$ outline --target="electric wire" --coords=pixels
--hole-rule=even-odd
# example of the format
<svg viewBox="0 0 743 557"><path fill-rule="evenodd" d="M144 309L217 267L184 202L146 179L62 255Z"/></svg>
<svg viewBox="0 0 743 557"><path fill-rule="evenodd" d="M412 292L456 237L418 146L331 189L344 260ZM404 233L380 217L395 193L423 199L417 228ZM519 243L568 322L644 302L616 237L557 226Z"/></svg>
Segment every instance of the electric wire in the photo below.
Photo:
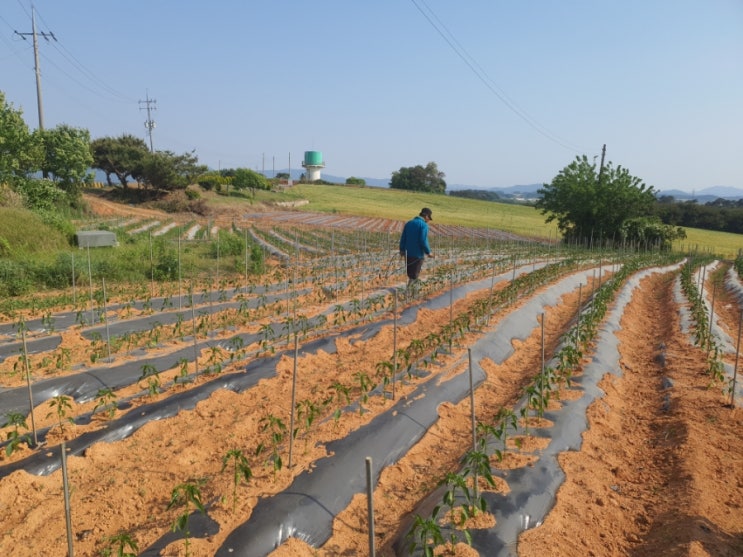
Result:
<svg viewBox="0 0 743 557"><path fill-rule="evenodd" d="M83 65L74 55L71 51L67 49L63 42L54 36L55 40L52 44L53 47L65 60L90 81L98 86L103 88L107 93L116 97L118 102L135 103L136 100L110 86L93 72ZM49 29L49 26L44 19L42 15L38 11L36 12L43 24ZM88 87L85 88L91 91L101 96L101 94ZM75 81L82 86L83 86L79 81Z"/></svg>
<svg viewBox="0 0 743 557"><path fill-rule="evenodd" d="M51 34L53 42L47 40L56 51L73 67L84 77L97 87L103 88L111 100L119 102L134 103L134 100L110 86L83 65L66 47L55 35ZM82 87L102 98L107 96L101 94L101 90L97 90L85 85L80 81L72 76L49 58L45 56L45 58L51 62L62 72ZM50 28L44 19L42 14L37 11L36 13L41 23L47 28ZM111 98L112 95L117 98Z"/></svg>
<svg viewBox="0 0 743 557"><path fill-rule="evenodd" d="M512 112L538 133L544 137L566 149L576 152L582 152L582 150L553 134L512 101L505 93L488 75L482 67L464 48L433 11L423 0L410 0L420 13L483 84ZM425 6L429 13L424 10L421 5Z"/></svg>

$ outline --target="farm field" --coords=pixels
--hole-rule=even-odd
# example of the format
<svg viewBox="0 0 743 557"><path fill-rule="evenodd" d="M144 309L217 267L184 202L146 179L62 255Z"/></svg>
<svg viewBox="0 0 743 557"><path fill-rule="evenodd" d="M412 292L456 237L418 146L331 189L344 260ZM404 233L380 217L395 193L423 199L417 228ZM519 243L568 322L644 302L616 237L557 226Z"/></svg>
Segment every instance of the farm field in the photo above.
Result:
<svg viewBox="0 0 743 557"><path fill-rule="evenodd" d="M735 555L743 553L743 418L738 402L730 407L730 370L734 370L742 302L731 263L610 253L571 253L554 245L529 243L512 234L437 221L431 229L435 258L426 262L423 283L408 291L395 246L402 222L383 218L288 211L240 212L199 226L232 227L262 246L269 262L263 275L224 274L223 280L168 285L149 297L147 286L118 287L112 300L93 296L43 312L22 311L0 324L0 406L27 427L5 423L0 468L0 551L9 555L63 555L71 542L76 555L224 555L368 555L370 529L364 479L371 465L377 555L421 554L425 549L448 555ZM130 232L164 218L156 213L100 203L101 217L120 216ZM66 447L72 538L67 539L61 446ZM39 435L39 449L16 441L33 423ZM31 370L35 411L29 416L25 364ZM189 231L183 222L179 243Z"/></svg>

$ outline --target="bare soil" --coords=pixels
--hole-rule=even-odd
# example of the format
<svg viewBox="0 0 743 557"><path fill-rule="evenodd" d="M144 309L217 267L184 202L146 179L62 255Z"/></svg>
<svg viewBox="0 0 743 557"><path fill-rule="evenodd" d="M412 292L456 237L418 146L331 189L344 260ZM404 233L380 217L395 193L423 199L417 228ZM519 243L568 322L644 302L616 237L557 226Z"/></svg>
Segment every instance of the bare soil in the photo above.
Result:
<svg viewBox="0 0 743 557"><path fill-rule="evenodd" d="M645 278L624 315L620 334L621 378L608 374L601 385L606 395L590 407L581 451L562 454L560 463L568 476L545 523L523 534L518 542L520 556L726 556L743 555L743 413L727 406L719 385L710 386L705 355L680 332L677 306L672 294L673 273ZM239 395L222 389L190 411L184 411L162 423L153 421L123 441L94 445L81 457L69 457L75 555L100 555L109 537L125 531L138 541L140 552L168 531L181 509L167 509L173 488L182 482L203 480L202 497L221 529L215 536L191 539L190 555L212 556L230 531L248 518L258 499L285 489L296 476L326 454L325 444L349 433L389 406L389 400L370 398L367 413L348 415L301 433L297 441L294 463L275 472L264 458L250 457L253 479L240 485L234 501L232 476L221 460L231 450L240 449L250 456L259 442L271 442L260 418L273 415L288 419L293 359L283 357L278 375ZM470 402L441 405L438 422L400 462L382 471L374 496L377 555L394 556L391 544L405 518L447 472L456 469L469 434ZM0 479L0 554L18 556L65 555L66 545L61 471L42 478L20 471ZM389 327L370 340L339 338L336 354L301 355L297 400L319 401L331 395L326 386L361 369L374 376L373 364L389 357L393 331ZM476 413L483 422L502 405L514 405L541 362L541 331L537 328L504 364L483 363L489 378L476 394ZM335 519L332 537L319 549L292 539L271 554L275 557L367 555L366 497L360 495ZM548 351L553 350L574 316L579 294L573 291L554 308L546 308L545 338ZM402 345L448 323L448 309L421 312L416 322L399 332ZM51 458L58 458L61 438L79 435L82 427L69 425L50 439L46 450ZM441 360L442 375L463 371L456 353ZM727 326L734 327L737 306L721 292ZM108 202L95 205L97 211L131 215L133 211ZM461 543L438 554L470 556L474 550ZM161 555L186 555L183 540L171 543ZM54 423L46 405L35 413L41 425ZM30 449L22 448L10 457L0 457L0 464L25 456ZM477 297L457 301L455 312L465 311ZM529 462L505 460L502 466L521 466ZM410 389L399 385L398 397L405 397ZM106 427L104 417L87 427ZM90 404L73 409L77 413L92 409ZM460 341L466 347L477 333ZM241 373L238 365L223 373ZM674 385L664 389L665 377ZM496 489L508 490L503 482Z"/></svg>

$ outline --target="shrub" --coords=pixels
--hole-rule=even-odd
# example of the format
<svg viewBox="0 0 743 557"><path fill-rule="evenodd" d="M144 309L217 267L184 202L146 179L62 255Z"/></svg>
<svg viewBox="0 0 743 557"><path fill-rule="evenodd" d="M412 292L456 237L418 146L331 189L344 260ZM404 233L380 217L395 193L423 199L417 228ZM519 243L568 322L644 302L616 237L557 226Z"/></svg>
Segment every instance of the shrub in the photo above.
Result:
<svg viewBox="0 0 743 557"><path fill-rule="evenodd" d="M231 256L242 256L245 252L245 240L240 236L230 232L221 230L218 232L219 240L219 254L224 257ZM217 254L217 243L212 241L210 248L210 255L216 259Z"/></svg>

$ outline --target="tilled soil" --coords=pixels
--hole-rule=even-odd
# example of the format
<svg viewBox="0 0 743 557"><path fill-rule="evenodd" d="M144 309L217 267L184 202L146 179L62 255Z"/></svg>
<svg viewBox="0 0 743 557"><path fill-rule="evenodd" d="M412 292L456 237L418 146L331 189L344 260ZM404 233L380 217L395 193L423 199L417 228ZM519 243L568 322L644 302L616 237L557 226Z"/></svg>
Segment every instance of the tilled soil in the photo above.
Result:
<svg viewBox="0 0 743 557"><path fill-rule="evenodd" d="M620 344L622 378L607 375L601 385L607 395L589 408L589 429L585 432L581 452L564 454L560 460L568 478L558 493L556 504L543 525L520 536L520 556L629 555L636 557L677 556L743 556L743 440L740 435L743 419L740 408L727 408L720 385L710 386L705 354L691 344L680 331L677 305L673 296L673 273L648 277L637 290L621 321Z"/></svg>
<svg viewBox="0 0 743 557"><path fill-rule="evenodd" d="M706 356L680 332L678 307L673 296L674 273L645 278L627 308L619 335L622 377L607 374L601 385L606 394L590 407L581 451L562 454L560 463L568 476L545 523L521 535L518 548L520 556L726 556L743 555L743 413L727 406L719 385L710 386ZM93 445L82 458L69 458L76 555L100 555L106 537L122 532L131 533L142 550L169 530L180 509L168 510L172 489L181 482L207 480L202 496L211 506L209 515L221 525L219 534L191 540L190 556L211 556L234 527L246 520L258 500L287 487L295 474L310 468L313 461L324 456L324 444L358 427L388 404L383 399L370 400L368 414L349 415L339 422L316 427L298 437L296 463L274 473L263 461L252 460L253 479L241 485L235 501L231 474L222 470L222 459L229 450L252 448L269 437L260 418L285 412L290 394L293 360L285 357L276 376L241 394L223 390L164 423L152 422L121 442ZM383 471L374 494L377 555L389 557L401 523L447 471L454 469L469 439L470 409L468 400L456 405L441 405L439 421L403 459ZM64 555L66 546L60 471L44 478L16 472L0 480L0 554L17 556ZM302 373L297 400L318 400L329 393L317 391L319 383L361 368L389 358L392 333L388 328L371 341L339 339L336 354L304 355L298 363ZM538 368L541 360L541 332L537 328L504 364L482 363L489 377L476 394L476 412L484 420L501 405L514 405ZM332 537L319 549L292 539L274 552L273 557L367 555L366 497L360 495L335 519ZM548 351L554 348L574 316L579 294L574 291L553 308L546 308L545 337ZM422 311L417 321L400 334L404 343L448 322L450 310ZM161 555L186 555L182 539L168 545ZM461 371L461 364L444 357L440 365L450 373ZM472 550L461 543L449 555L472 555ZM735 320L733 301L720 299L729 308L726 324ZM463 311L472 300L458 302L457 311ZM472 336L459 341L466 347Z"/></svg>

